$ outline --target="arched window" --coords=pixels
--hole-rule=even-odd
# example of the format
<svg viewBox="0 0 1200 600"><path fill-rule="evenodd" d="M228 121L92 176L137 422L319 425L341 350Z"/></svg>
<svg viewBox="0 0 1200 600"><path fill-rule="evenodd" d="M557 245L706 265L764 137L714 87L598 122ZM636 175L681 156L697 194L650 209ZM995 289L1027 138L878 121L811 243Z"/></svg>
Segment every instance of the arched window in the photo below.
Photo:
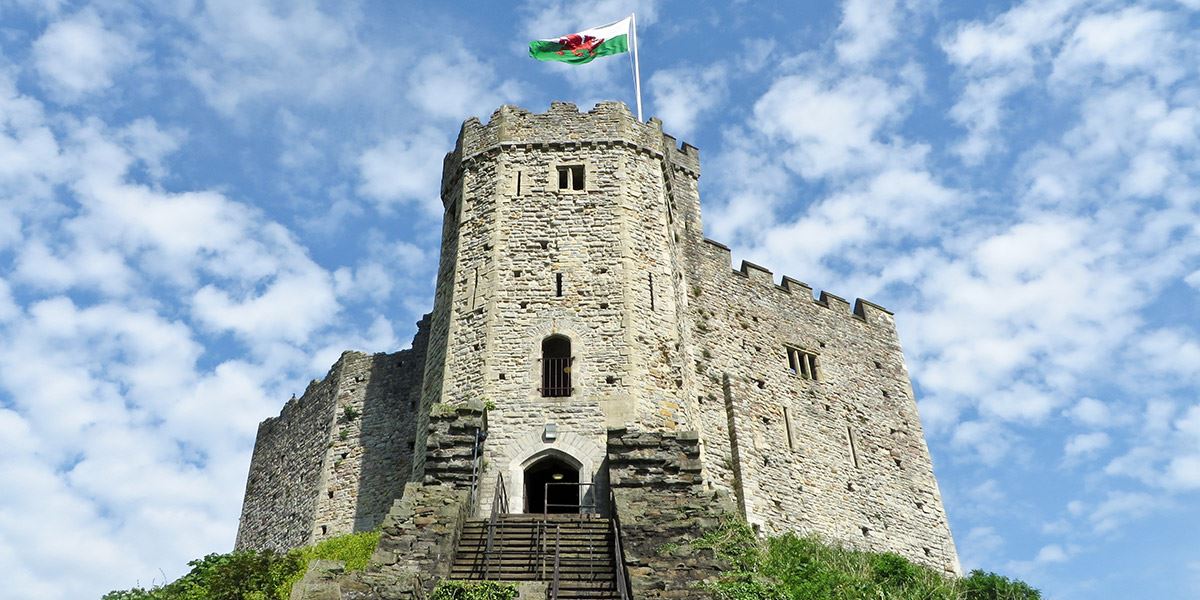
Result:
<svg viewBox="0 0 1200 600"><path fill-rule="evenodd" d="M541 391L543 397L565 397L570 396L572 391L571 382L571 346L569 338L559 335L554 335L544 339L542 343L542 382Z"/></svg>

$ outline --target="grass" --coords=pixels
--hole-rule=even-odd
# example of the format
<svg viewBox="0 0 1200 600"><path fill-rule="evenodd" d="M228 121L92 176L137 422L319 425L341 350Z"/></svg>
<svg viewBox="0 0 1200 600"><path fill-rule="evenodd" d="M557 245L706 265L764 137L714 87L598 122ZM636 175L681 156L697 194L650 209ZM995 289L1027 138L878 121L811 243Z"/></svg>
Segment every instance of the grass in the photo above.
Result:
<svg viewBox="0 0 1200 600"><path fill-rule="evenodd" d="M896 554L864 552L827 544L815 537L789 534L760 540L745 522L730 521L692 542L692 547L711 549L730 565L718 581L705 586L717 600L1040 600L1041 593L1024 583L992 573L974 571L965 578L950 577L924 566L915 564Z"/></svg>

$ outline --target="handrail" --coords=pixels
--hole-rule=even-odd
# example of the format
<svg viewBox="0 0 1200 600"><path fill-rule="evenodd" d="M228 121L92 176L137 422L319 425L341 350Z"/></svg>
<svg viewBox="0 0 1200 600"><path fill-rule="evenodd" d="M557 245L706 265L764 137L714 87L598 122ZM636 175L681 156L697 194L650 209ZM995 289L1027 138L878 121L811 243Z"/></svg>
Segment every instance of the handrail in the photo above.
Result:
<svg viewBox="0 0 1200 600"><path fill-rule="evenodd" d="M560 589L560 565L561 543L561 525L557 524L555 526L556 533L555 540L554 567L552 583L549 596L551 600L557 600Z"/></svg>
<svg viewBox="0 0 1200 600"><path fill-rule="evenodd" d="M472 514L477 500L478 484L480 461L479 461L482 442L486 439L487 433L479 428L476 428L472 460L472 465L471 482L468 500L468 514Z"/></svg>
<svg viewBox="0 0 1200 600"><path fill-rule="evenodd" d="M506 487L504 483L503 473L498 473L497 478L496 489L493 498L489 519L487 539L484 556L484 580L490 580L490 566L495 539L496 529L499 514L507 514L509 505Z"/></svg>
<svg viewBox="0 0 1200 600"><path fill-rule="evenodd" d="M630 600L632 596L628 580L627 570L625 562L620 524L615 501L615 495L610 488L609 498L611 519L610 520L613 537L614 568L616 575L616 586L622 600Z"/></svg>
<svg viewBox="0 0 1200 600"><path fill-rule="evenodd" d="M580 488L580 496L583 495L582 488L588 487L595 488L595 484L590 482L584 483L562 482L548 482L544 484L543 507L543 516L548 515L550 506L559 507L576 508L579 515L590 514L596 514L597 504L593 493L592 503L575 502L577 503L549 503L549 492L550 486L574 486ZM589 508L594 509L590 512L584 512L583 508Z"/></svg>

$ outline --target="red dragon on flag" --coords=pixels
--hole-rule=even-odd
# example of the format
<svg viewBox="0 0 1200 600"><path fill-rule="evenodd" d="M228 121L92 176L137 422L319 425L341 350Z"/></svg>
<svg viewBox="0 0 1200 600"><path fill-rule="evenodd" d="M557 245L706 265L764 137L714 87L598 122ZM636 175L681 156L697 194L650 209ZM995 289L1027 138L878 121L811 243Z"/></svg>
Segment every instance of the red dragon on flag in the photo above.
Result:
<svg viewBox="0 0 1200 600"><path fill-rule="evenodd" d="M564 55L565 51L570 51L574 56L583 57L585 54L596 55L596 47L603 43L605 39L583 34L571 34L566 36L559 38L558 43L562 45L561 49L557 51L557 55Z"/></svg>

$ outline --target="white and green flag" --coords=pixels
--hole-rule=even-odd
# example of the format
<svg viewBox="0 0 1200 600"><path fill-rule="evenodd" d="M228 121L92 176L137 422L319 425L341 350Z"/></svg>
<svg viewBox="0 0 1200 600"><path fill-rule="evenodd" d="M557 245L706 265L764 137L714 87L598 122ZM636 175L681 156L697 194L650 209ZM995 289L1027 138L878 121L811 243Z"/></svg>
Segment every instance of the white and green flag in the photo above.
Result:
<svg viewBox="0 0 1200 600"><path fill-rule="evenodd" d="M539 60L564 62L574 64L582 64L590 62L596 58L628 52L630 46L629 39L632 20L632 16L613 23L552 39L535 40L530 42L529 47L530 56Z"/></svg>

